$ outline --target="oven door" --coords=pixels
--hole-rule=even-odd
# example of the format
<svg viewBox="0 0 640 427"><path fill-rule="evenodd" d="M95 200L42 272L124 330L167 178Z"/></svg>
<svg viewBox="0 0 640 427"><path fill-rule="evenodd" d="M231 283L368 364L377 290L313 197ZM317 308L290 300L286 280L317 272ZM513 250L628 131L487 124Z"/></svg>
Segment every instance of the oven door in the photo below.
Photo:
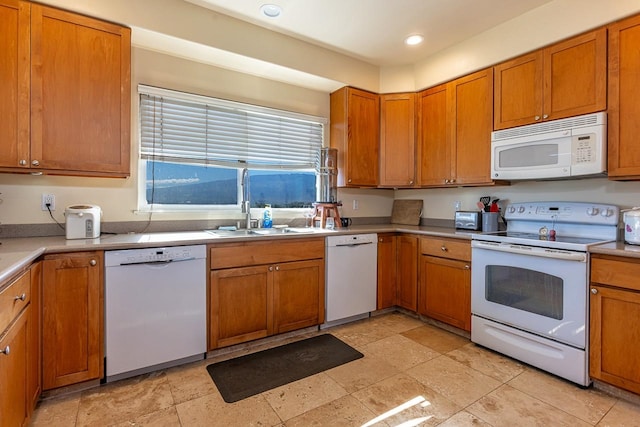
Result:
<svg viewBox="0 0 640 427"><path fill-rule="evenodd" d="M582 349L586 347L587 293L587 253L481 241L472 241L472 289L471 302L472 314L492 320Z"/></svg>

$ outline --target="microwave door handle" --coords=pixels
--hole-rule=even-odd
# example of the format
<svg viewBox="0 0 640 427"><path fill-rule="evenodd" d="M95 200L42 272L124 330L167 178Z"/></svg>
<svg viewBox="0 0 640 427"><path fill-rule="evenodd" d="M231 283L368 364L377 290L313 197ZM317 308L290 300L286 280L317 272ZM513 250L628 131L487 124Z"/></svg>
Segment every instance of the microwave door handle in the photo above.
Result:
<svg viewBox="0 0 640 427"><path fill-rule="evenodd" d="M502 252L522 255L535 256L569 261L586 262L587 257L585 253L577 252L560 251L549 249L538 248L516 245L502 245L488 242L472 241L472 247Z"/></svg>

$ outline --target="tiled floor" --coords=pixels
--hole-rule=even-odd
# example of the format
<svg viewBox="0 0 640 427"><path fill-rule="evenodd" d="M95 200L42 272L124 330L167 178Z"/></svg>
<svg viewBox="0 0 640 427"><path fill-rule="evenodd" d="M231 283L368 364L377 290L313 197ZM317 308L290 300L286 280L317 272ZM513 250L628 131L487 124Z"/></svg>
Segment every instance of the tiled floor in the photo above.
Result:
<svg viewBox="0 0 640 427"><path fill-rule="evenodd" d="M592 388L584 389L476 346L466 339L399 313L392 313L326 330L361 351L365 357L333 369L232 404L225 403L205 370L213 359L113 383L72 395L45 400L39 404L33 418L33 426L358 426L415 426L419 425L470 426L640 426L640 407Z"/></svg>

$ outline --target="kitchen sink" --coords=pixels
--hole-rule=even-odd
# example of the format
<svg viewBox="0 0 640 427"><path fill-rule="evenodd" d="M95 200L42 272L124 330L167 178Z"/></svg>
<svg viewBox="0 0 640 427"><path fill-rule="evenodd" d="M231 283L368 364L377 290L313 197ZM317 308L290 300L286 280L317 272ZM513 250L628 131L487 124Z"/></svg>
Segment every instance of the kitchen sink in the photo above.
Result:
<svg viewBox="0 0 640 427"><path fill-rule="evenodd" d="M284 228L270 228L248 229L228 230L224 229L204 230L204 231L217 236L224 237L260 236L278 235L287 234L309 234L320 233L333 230L318 229L316 228L292 227L288 227Z"/></svg>

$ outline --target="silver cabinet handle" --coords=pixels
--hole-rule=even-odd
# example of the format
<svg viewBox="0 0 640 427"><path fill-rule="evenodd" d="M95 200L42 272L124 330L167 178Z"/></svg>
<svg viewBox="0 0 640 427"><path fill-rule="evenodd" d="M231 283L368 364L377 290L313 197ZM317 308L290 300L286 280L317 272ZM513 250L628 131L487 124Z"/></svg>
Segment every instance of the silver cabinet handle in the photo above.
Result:
<svg viewBox="0 0 640 427"><path fill-rule="evenodd" d="M468 270L469 268L470 270L470 266L468 264L463 267Z"/></svg>
<svg viewBox="0 0 640 427"><path fill-rule="evenodd" d="M0 350L0 353L2 353L6 355L9 355L10 353L10 347L7 345L4 349Z"/></svg>
<svg viewBox="0 0 640 427"><path fill-rule="evenodd" d="M92 267L93 266L97 265L97 261L95 259L91 259L89 263Z"/></svg>
<svg viewBox="0 0 640 427"><path fill-rule="evenodd" d="M39 166L39 161L37 160L33 160L32 163L33 166Z"/></svg>
<svg viewBox="0 0 640 427"><path fill-rule="evenodd" d="M537 115L533 118L537 121L540 120L540 116Z"/></svg>
<svg viewBox="0 0 640 427"><path fill-rule="evenodd" d="M546 114L544 114L543 117L543 119L547 119L549 116Z"/></svg>
<svg viewBox="0 0 640 427"><path fill-rule="evenodd" d="M271 271L273 271L273 266L269 266L268 270Z"/></svg>
<svg viewBox="0 0 640 427"><path fill-rule="evenodd" d="M352 179L348 179L348 182L351 183L352 181Z"/></svg>
<svg viewBox="0 0 640 427"><path fill-rule="evenodd" d="M596 288L592 288L591 291L591 293L595 295L596 293L597 295L598 291Z"/></svg>
<svg viewBox="0 0 640 427"><path fill-rule="evenodd" d="M414 183L413 179L412 181L411 179L409 182L409 185L413 185Z"/></svg>
<svg viewBox="0 0 640 427"><path fill-rule="evenodd" d="M16 296L14 297L14 301L16 300L25 301L26 299L26 294L24 293L20 294L22 295Z"/></svg>
<svg viewBox="0 0 640 427"><path fill-rule="evenodd" d="M279 266L276 266L275 269L277 271L281 270L280 269Z"/></svg>
<svg viewBox="0 0 640 427"><path fill-rule="evenodd" d="M25 159L21 159L19 162L20 167L21 166L25 166L27 165L27 161Z"/></svg>
<svg viewBox="0 0 640 427"><path fill-rule="evenodd" d="M443 252L447 252L449 250L446 248L447 247L443 245L441 248L441 249Z"/></svg>

